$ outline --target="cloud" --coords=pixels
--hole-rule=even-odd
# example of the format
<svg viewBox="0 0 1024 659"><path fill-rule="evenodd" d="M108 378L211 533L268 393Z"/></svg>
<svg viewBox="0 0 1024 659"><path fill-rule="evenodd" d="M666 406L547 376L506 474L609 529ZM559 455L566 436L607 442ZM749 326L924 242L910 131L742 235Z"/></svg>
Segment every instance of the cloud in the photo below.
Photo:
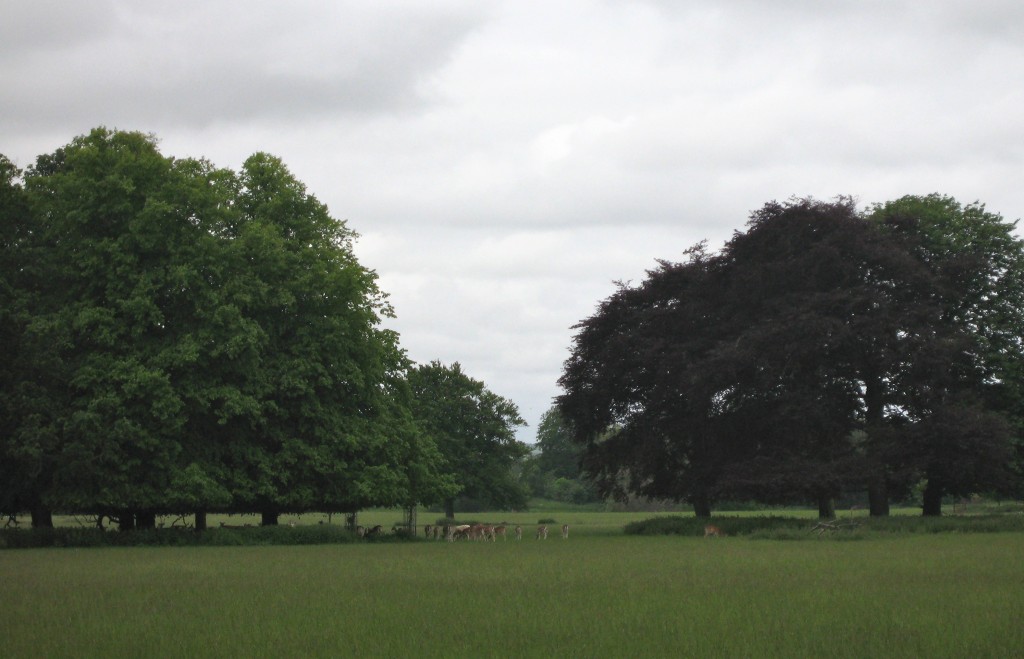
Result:
<svg viewBox="0 0 1024 659"><path fill-rule="evenodd" d="M326 4L309 2L271 3L259 6L191 1L170 4L110 2L88 8L75 3L67 17L51 3L18 7L2 36L17 36L3 47L6 61L18 60L0 76L0 102L13 129L36 129L69 124L87 127L102 124L134 129L142 118L150 125L174 129L262 121L306 120L320 116L354 116L415 110L431 102L423 90L424 79L450 59L461 41L480 21L483 14L469 3L432 4L343 2Z"/></svg>
<svg viewBox="0 0 1024 659"><path fill-rule="evenodd" d="M254 151L274 152L338 216L363 235L356 248L361 261L378 272L399 316L391 322L414 360L458 361L496 392L519 403L533 425L550 403L575 324L614 290L613 280L641 280L657 258L680 259L684 249L705 238L713 250L745 223L750 211L775 198L852 195L864 203L938 191L967 201L980 200L1012 220L1024 212L1019 176L1024 162L1024 89L1024 5L1011 0L907 0L822 3L816 0L648 0L644 2L505 0L488 3L460 0L364 2L218 3L59 2L8 2L0 29L0 150L22 165L98 125L155 132L168 155L207 157L220 166L237 168Z"/></svg>

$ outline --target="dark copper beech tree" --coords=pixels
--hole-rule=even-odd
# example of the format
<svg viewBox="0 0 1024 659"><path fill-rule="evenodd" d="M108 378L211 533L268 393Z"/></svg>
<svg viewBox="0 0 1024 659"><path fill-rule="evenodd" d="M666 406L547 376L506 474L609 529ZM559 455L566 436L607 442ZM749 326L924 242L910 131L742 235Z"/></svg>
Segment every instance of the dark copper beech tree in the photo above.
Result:
<svg viewBox="0 0 1024 659"><path fill-rule="evenodd" d="M816 501L823 517L833 514L832 501L842 491L867 490L872 515L888 514L889 496L930 475L941 493L1006 487L1009 481L1012 443L1008 425L986 400L993 379L976 357L977 339L965 324L951 321L947 301L957 297L958 279L943 276L921 258L923 236L859 214L847 198L828 203L809 200L767 204L715 255L698 244L681 264L664 261L638 286L623 285L590 317L578 324L572 352L564 367L558 406L583 448L583 467L606 495L636 494L692 502L698 515L707 516L716 498L741 497L769 502ZM975 466L970 476L956 481L937 466L963 460L969 452ZM945 438L925 431L943 414L958 424L943 424Z"/></svg>

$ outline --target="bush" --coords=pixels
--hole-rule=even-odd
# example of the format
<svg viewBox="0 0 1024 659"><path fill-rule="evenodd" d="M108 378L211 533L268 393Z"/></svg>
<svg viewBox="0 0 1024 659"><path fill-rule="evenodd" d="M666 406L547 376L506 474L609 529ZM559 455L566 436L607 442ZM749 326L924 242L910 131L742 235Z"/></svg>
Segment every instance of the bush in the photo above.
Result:
<svg viewBox="0 0 1024 659"><path fill-rule="evenodd" d="M897 516L832 520L835 529L826 529L819 533L819 519L775 516L733 517L714 517L710 519L677 516L653 518L630 523L624 527L627 535L680 535L703 536L705 524L711 523L720 528L728 535L764 539L788 540L822 537L847 540L855 540L867 537L895 534L1024 532L1024 515L986 515L982 516L951 516L941 517Z"/></svg>
<svg viewBox="0 0 1024 659"><path fill-rule="evenodd" d="M256 526L237 529L213 528L199 532L190 529L174 528L122 531L105 531L100 529L70 527L31 529L5 529L0 532L0 547L9 549L50 547L157 546L241 546L338 544L360 541L357 535L340 526L327 525L293 526ZM392 534L385 534L372 541L404 539Z"/></svg>

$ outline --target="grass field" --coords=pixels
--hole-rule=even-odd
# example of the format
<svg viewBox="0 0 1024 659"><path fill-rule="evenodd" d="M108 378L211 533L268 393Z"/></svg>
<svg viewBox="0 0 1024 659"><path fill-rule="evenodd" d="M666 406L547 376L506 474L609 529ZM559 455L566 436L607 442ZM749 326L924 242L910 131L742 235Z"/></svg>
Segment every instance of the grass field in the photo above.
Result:
<svg viewBox="0 0 1024 659"><path fill-rule="evenodd" d="M840 542L814 540L782 542L736 538L634 537L611 531L604 519L552 514L576 526L568 541L429 542L290 547L49 549L0 551L3 587L0 599L0 654L5 657L58 657L524 656L641 657L722 656L749 657L1012 657L1024 649L1024 534L927 535Z"/></svg>

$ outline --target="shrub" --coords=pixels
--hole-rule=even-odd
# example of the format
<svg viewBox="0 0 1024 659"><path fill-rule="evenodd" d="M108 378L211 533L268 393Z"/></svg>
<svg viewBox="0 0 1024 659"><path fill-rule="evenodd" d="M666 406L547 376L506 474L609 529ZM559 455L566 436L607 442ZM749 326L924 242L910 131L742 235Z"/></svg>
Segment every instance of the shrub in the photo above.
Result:
<svg viewBox="0 0 1024 659"><path fill-rule="evenodd" d="M855 540L873 536L899 534L1024 532L1024 515L986 515L982 516L951 516L941 517L897 516L833 520L835 528L822 530L818 525L821 520L805 518L773 516L735 517L715 517L710 520L699 518L678 516L653 518L630 523L625 526L625 533L631 535L703 535L704 524L713 523L729 535L763 539L789 540L820 537L847 540Z"/></svg>
<svg viewBox="0 0 1024 659"><path fill-rule="evenodd" d="M238 529L213 528L200 532L189 529L173 528L124 531L105 531L100 529L69 527L33 529L7 529L0 531L0 547L9 549L53 547L152 546L224 546L336 544L360 541L357 535L342 527L330 525L292 526L257 526ZM386 534L373 541L398 539L395 535Z"/></svg>

